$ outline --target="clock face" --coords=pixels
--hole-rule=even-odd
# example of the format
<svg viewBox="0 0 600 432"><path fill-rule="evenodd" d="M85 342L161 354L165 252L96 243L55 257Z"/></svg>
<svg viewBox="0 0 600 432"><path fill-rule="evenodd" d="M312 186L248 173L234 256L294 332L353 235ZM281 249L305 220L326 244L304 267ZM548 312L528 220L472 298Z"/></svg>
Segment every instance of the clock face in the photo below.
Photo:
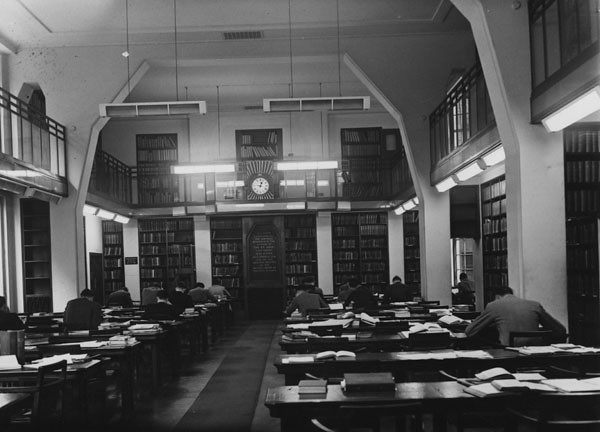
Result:
<svg viewBox="0 0 600 432"><path fill-rule="evenodd" d="M251 189L254 193L258 195L262 195L266 194L269 190L270 188L270 184L269 182L266 178L259 176L252 181L251 185Z"/></svg>

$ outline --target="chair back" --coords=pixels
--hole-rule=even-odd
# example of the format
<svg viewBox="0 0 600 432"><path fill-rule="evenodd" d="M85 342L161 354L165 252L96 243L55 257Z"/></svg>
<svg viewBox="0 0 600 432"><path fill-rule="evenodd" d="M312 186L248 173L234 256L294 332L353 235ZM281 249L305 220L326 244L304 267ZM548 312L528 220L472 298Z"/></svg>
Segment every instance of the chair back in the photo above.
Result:
<svg viewBox="0 0 600 432"><path fill-rule="evenodd" d="M444 331L446 332L435 332L413 333L409 334L408 343L409 349L427 350L432 349L445 349L451 346L450 332Z"/></svg>
<svg viewBox="0 0 600 432"><path fill-rule="evenodd" d="M408 416L413 415L417 417L416 423L420 423L421 409L421 404L416 402L397 402L386 404L373 404L341 405L338 411L338 416L341 420L340 428L340 432L344 432L353 430L358 427L368 427L375 431L379 431L382 420L389 418L393 420L396 428L395 430L411 430L406 428L408 421Z"/></svg>
<svg viewBox="0 0 600 432"><path fill-rule="evenodd" d="M513 347L520 346L539 346L548 345L553 342L553 335L552 331L548 330L540 330L536 331L511 331L509 334L509 346Z"/></svg>

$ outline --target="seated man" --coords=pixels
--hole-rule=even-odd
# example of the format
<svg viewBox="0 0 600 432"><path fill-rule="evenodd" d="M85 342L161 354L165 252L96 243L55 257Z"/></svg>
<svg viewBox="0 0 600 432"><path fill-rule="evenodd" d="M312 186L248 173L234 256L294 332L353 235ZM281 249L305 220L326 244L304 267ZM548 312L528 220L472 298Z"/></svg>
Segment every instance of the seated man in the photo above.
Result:
<svg viewBox="0 0 600 432"><path fill-rule="evenodd" d="M344 302L344 306L347 307L351 305L353 309L366 309L375 307L378 304L372 293L370 289L366 286L362 285L357 278L350 278L349 284L351 292L350 293Z"/></svg>
<svg viewBox="0 0 600 432"><path fill-rule="evenodd" d="M459 276L459 282L457 286L458 291L456 295L455 301L459 304L468 304L470 305L475 304L475 290L473 281L469 280L466 273L461 273Z"/></svg>
<svg viewBox="0 0 600 432"><path fill-rule="evenodd" d="M23 322L16 313L11 313L8 307L6 299L4 296L0 296L0 330L21 330L26 328Z"/></svg>
<svg viewBox="0 0 600 432"><path fill-rule="evenodd" d="M174 290L169 297L170 302L174 307L179 314L183 313L185 309L194 307L194 304L191 298L186 292L186 288L184 282L178 282Z"/></svg>
<svg viewBox="0 0 600 432"><path fill-rule="evenodd" d="M194 288L189 291L189 295L191 298L194 304L201 303L217 303L218 300L211 294L209 290L205 288L205 285L201 282L197 282Z"/></svg>
<svg viewBox="0 0 600 432"><path fill-rule="evenodd" d="M95 302L93 293L88 289L84 289L80 294L79 298L71 300L67 303L64 313L64 324L67 330L96 330L101 322L102 320L102 307L99 303Z"/></svg>
<svg viewBox="0 0 600 432"><path fill-rule="evenodd" d="M117 306L125 308L133 308L133 303L129 291L127 287L122 288L114 291L110 293L106 302L107 306Z"/></svg>
<svg viewBox="0 0 600 432"><path fill-rule="evenodd" d="M158 290L156 298L156 303L146 305L144 308L144 312L142 315L142 319L153 320L175 320L178 318L179 314L174 306L169 301L169 296L167 290Z"/></svg>
<svg viewBox="0 0 600 432"><path fill-rule="evenodd" d="M465 332L467 336L471 337L479 335L491 328L497 331L500 343L505 346L509 346L509 332L514 331L538 331L542 325L542 330L551 330L555 339L560 342L566 338L566 328L554 318L536 301L522 299L513 295L513 290L509 287L502 287L496 291L496 300L488 304L482 314L467 326Z"/></svg>
<svg viewBox="0 0 600 432"><path fill-rule="evenodd" d="M324 298L324 294L323 291L320 287L316 286L315 278L311 275L304 277L304 284L309 286L309 292L317 294Z"/></svg>
<svg viewBox="0 0 600 432"><path fill-rule="evenodd" d="M290 316L297 308L302 316L306 316L308 310L311 310L324 308L328 308L327 303L322 299L320 295L309 292L311 286L305 285L300 285L297 289L296 294L284 312L285 316Z"/></svg>
<svg viewBox="0 0 600 432"><path fill-rule="evenodd" d="M233 297L231 295L226 288L222 285L220 285L220 280L216 279L215 280L215 284L209 287L208 289L209 291L215 298L220 299L225 299Z"/></svg>
<svg viewBox="0 0 600 432"><path fill-rule="evenodd" d="M402 283L402 279L398 276L393 276L392 283L386 290L383 298L384 302L405 302L412 301L414 297L413 290L409 287Z"/></svg>

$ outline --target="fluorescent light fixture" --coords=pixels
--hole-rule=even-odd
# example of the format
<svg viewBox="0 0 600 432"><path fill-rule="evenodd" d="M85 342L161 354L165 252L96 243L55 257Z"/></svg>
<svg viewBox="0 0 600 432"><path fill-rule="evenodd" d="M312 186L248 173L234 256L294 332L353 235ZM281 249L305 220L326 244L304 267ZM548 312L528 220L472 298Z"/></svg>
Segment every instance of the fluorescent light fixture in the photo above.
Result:
<svg viewBox="0 0 600 432"><path fill-rule="evenodd" d="M480 166L477 161L476 161L457 172L456 175L459 181L465 181L469 179L482 172L483 170Z"/></svg>
<svg viewBox="0 0 600 432"><path fill-rule="evenodd" d="M286 208L292 210L304 210L306 207L306 203L304 202L294 202L292 203L288 203L286 204Z"/></svg>
<svg viewBox="0 0 600 432"><path fill-rule="evenodd" d="M26 169L28 170L0 170L0 175L17 178L28 177L39 177L44 175L42 173Z"/></svg>
<svg viewBox="0 0 600 432"><path fill-rule="evenodd" d="M347 201L338 201L337 204L337 210L342 211L347 211L351 210L351 202Z"/></svg>
<svg viewBox="0 0 600 432"><path fill-rule="evenodd" d="M151 116L167 116L190 115L202 115L206 114L206 101L185 101L181 102L155 102L125 103L99 104L100 117L125 118Z"/></svg>
<svg viewBox="0 0 600 432"><path fill-rule="evenodd" d="M230 181L217 181L216 184L217 187L224 188L241 187L245 186L245 184L243 180L232 180Z"/></svg>
<svg viewBox="0 0 600 432"><path fill-rule="evenodd" d="M99 209L95 207L87 204L84 204L83 210L83 214L86 215L95 215L98 210Z"/></svg>
<svg viewBox="0 0 600 432"><path fill-rule="evenodd" d="M280 183L281 186L303 186L305 185L305 181L301 179L290 179L286 180L281 180Z"/></svg>
<svg viewBox="0 0 600 432"><path fill-rule="evenodd" d="M238 208L262 208L265 206L264 203L245 203L243 204L235 204L235 207Z"/></svg>
<svg viewBox="0 0 600 432"><path fill-rule="evenodd" d="M457 185L457 183L454 178L451 176L447 178L436 184L435 187L436 188L438 192L444 192L448 190Z"/></svg>
<svg viewBox="0 0 600 432"><path fill-rule="evenodd" d="M323 97L301 98L274 98L276 99L266 98L263 99L263 108L264 112L290 112L313 111L336 111L359 110L366 110L370 109L370 96L350 96L346 97Z"/></svg>
<svg viewBox="0 0 600 432"><path fill-rule="evenodd" d="M97 216L103 219L109 220L113 220L115 218L116 214L107 210L102 209L98 209L96 216Z"/></svg>
<svg viewBox="0 0 600 432"><path fill-rule="evenodd" d="M413 209L418 205L413 201L415 200L410 200L402 204L402 208L406 211L408 211Z"/></svg>
<svg viewBox="0 0 600 432"><path fill-rule="evenodd" d="M280 162L276 163L276 170L284 171L297 170L306 170L329 169L338 169L338 161L333 161L310 161L288 162Z"/></svg>
<svg viewBox="0 0 600 432"><path fill-rule="evenodd" d="M488 168L496 164L505 160L505 153L503 147L504 146L500 146L495 149L483 156L482 155L482 159Z"/></svg>
<svg viewBox="0 0 600 432"><path fill-rule="evenodd" d="M419 204L419 200L418 197L416 197L411 200L417 205Z"/></svg>
<svg viewBox="0 0 600 432"><path fill-rule="evenodd" d="M549 132L554 132L559 131L580 120L596 111L600 110L600 86L595 86L566 105L553 113L542 119L542 123Z"/></svg>
<svg viewBox="0 0 600 432"><path fill-rule="evenodd" d="M398 206L398 207L394 209L394 213L397 215L402 215L406 211L402 206Z"/></svg>
<svg viewBox="0 0 600 432"><path fill-rule="evenodd" d="M317 182L317 186L320 187L328 187L329 185L329 180L318 180Z"/></svg>
<svg viewBox="0 0 600 432"><path fill-rule="evenodd" d="M119 215L117 214L114 219L114 221L123 224L127 224L130 220L130 218L122 215Z"/></svg>
<svg viewBox="0 0 600 432"><path fill-rule="evenodd" d="M175 165L171 166L171 174L191 174L210 173L214 173L235 172L235 164L209 164L205 165Z"/></svg>
<svg viewBox="0 0 600 432"><path fill-rule="evenodd" d="M183 216L187 214L185 206L177 206L179 207L174 207L172 208L172 212L173 216Z"/></svg>

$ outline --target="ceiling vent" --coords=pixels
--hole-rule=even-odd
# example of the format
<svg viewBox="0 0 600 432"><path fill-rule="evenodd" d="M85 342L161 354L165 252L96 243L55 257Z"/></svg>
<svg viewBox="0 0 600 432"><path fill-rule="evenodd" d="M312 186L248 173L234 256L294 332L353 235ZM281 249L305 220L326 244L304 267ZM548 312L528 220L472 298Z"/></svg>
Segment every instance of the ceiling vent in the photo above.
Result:
<svg viewBox="0 0 600 432"><path fill-rule="evenodd" d="M263 108L264 112L287 112L310 111L336 111L359 110L368 110L370 107L370 96L358 96L356 97L327 97L305 98L291 98L263 99Z"/></svg>
<svg viewBox="0 0 600 432"><path fill-rule="evenodd" d="M262 39L264 36L262 31L236 31L232 32L223 32L224 40L245 40L258 39Z"/></svg>
<svg viewBox="0 0 600 432"><path fill-rule="evenodd" d="M131 117L156 116L200 115L206 114L206 101L186 101L184 102L158 102L130 103L100 104L99 108L101 117L114 117L112 118L122 117L126 118Z"/></svg>

